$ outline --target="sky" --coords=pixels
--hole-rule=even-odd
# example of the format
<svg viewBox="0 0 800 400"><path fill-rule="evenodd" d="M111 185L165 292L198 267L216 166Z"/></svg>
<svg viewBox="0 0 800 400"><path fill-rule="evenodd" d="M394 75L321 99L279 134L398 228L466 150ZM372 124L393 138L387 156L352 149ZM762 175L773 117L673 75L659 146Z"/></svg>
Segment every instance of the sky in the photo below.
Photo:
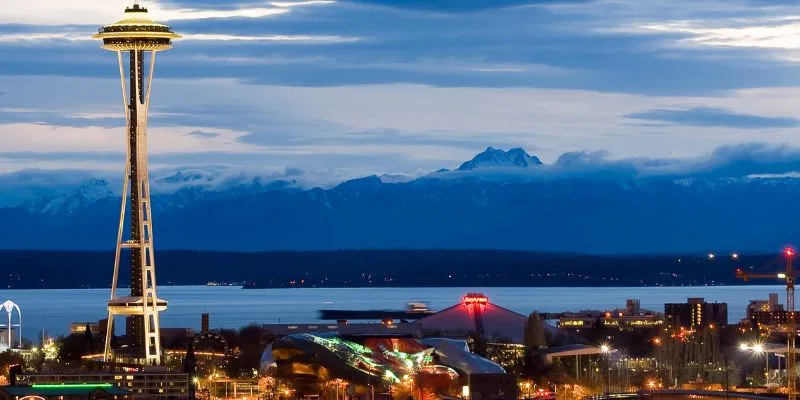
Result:
<svg viewBox="0 0 800 400"><path fill-rule="evenodd" d="M302 171L335 179L375 173L413 174L456 166L489 146L504 148L522 147L547 163L556 162L565 153L602 154L605 160L688 159L701 163L729 149L800 149L800 4L784 0L406 0L140 0L154 19L168 24L185 37L157 58L148 140L153 168L220 166L243 170ZM122 171L124 160L124 120L115 54L102 50L91 36L100 26L120 19L128 0L39 0L6 2L0 20L0 173L37 169L57 171Z"/></svg>

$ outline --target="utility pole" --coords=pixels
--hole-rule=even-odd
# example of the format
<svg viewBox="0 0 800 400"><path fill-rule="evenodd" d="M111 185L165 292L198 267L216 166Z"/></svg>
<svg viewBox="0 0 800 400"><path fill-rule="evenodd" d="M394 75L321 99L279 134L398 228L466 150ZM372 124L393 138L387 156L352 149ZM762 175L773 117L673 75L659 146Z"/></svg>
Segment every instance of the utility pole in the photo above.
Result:
<svg viewBox="0 0 800 400"><path fill-rule="evenodd" d="M791 248L786 247L783 252L786 258L785 272L774 274L746 273L740 268L736 270L736 277L745 281L754 278L777 278L786 280L786 310L787 316L786 321L787 347L786 364L788 400L797 400L796 385L796 361L794 352L795 346L796 331L795 312L795 281L796 277L793 265L793 259L795 255L795 251Z"/></svg>

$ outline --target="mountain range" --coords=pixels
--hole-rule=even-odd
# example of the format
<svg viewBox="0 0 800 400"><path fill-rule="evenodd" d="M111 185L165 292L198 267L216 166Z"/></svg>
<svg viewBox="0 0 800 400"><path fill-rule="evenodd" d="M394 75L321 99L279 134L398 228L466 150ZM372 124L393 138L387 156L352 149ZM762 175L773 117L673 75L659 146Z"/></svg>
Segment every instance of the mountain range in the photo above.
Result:
<svg viewBox="0 0 800 400"><path fill-rule="evenodd" d="M401 175L368 176L325 187L306 187L290 177L231 177L227 168L182 169L153 179L154 238L157 248L234 251L369 249L501 249L599 254L630 254L723 251L773 251L793 242L800 243L800 224L792 219L800 193L800 180L791 174L771 175L757 159L744 162L724 152L725 163L707 159L692 166L660 160L605 161L595 169L598 154L566 153L555 164L545 164L519 147L507 151L490 147L453 170L444 169L417 177ZM118 182L86 176L56 190L44 183L7 185L0 178L0 238L3 249L106 250L114 247L119 211ZM739 172L743 164L753 173Z"/></svg>

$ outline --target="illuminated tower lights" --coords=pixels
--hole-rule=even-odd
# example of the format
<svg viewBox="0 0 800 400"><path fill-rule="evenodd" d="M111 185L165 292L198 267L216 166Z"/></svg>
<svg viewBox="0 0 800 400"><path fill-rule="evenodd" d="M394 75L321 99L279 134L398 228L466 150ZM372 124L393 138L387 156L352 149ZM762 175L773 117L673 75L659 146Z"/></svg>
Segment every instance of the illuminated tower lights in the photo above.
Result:
<svg viewBox="0 0 800 400"><path fill-rule="evenodd" d="M92 37L103 40L102 48L116 52L118 60L123 103L125 111L127 155L114 265L111 294L108 304L108 321L104 352L104 360L108 361L111 354L110 343L113 332L113 318L118 315L125 316L133 357L147 364L159 364L161 360L159 313L167 308L167 302L158 298L156 292L155 262L153 248L153 233L147 158L147 120L156 53L172 48L172 39L181 38L168 26L154 22L148 18L147 9L136 3L125 9L124 18L117 22L103 27ZM129 296L119 297L117 292L120 258L122 248L130 250L131 287ZM129 239L123 240L127 198L130 197L130 213ZM128 85L126 81L125 68L128 64ZM148 74L144 74L148 58Z"/></svg>

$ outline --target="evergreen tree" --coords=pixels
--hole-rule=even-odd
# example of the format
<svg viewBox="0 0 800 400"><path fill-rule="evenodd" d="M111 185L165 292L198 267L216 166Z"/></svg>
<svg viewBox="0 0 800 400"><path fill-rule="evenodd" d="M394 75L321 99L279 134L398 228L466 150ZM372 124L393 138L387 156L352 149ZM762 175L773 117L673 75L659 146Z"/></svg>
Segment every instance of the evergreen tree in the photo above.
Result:
<svg viewBox="0 0 800 400"><path fill-rule="evenodd" d="M524 343L526 347L526 351L528 352L542 348L547 346L544 325L539 316L539 312L535 311L528 316L527 323L525 327L524 336Z"/></svg>
<svg viewBox="0 0 800 400"><path fill-rule="evenodd" d="M86 354L92 354L94 351L95 346L94 345L94 341L93 336L90 325L87 323L85 326L84 335L84 339L86 351Z"/></svg>
<svg viewBox="0 0 800 400"><path fill-rule="evenodd" d="M183 372L186 373L189 380L189 398L191 399L195 398L195 392L196 388L194 382L197 366L196 356L193 347L193 343L191 340L188 344L185 357L183 363Z"/></svg>

